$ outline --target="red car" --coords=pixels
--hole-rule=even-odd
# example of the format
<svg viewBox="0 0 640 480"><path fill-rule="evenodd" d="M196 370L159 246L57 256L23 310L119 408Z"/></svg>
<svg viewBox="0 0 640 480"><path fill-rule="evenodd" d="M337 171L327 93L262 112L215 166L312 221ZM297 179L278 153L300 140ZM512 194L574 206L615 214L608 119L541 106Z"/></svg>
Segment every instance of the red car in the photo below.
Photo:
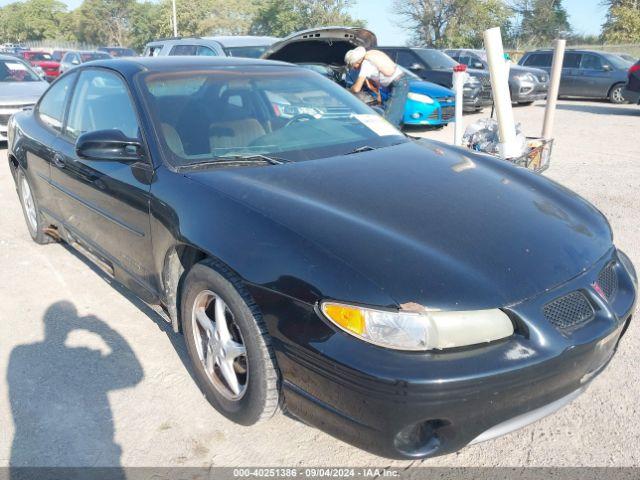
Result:
<svg viewBox="0 0 640 480"><path fill-rule="evenodd" d="M51 54L39 51L24 51L19 54L32 65L41 67L45 73L45 77L49 82L59 76L59 71L60 63L54 60Z"/></svg>

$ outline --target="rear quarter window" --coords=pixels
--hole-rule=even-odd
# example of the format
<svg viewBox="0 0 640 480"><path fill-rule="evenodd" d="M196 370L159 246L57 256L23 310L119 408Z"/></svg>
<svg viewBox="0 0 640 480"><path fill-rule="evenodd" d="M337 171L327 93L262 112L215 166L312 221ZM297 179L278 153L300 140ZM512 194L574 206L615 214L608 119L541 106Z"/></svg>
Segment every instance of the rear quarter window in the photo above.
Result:
<svg viewBox="0 0 640 480"><path fill-rule="evenodd" d="M538 67L550 67L552 62L552 55L549 53L535 53L530 55L525 59L524 64L525 66Z"/></svg>

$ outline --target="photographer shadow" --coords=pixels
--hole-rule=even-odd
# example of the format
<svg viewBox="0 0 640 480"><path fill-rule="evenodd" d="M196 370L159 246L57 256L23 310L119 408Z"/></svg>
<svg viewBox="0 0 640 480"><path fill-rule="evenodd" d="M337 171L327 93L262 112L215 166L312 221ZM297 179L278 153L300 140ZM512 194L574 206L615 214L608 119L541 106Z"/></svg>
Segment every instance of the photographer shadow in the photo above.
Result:
<svg viewBox="0 0 640 480"><path fill-rule="evenodd" d="M7 377L10 402L15 428L10 460L11 478L30 478L32 467L110 467L110 478L126 478L121 467L121 449L114 439L114 421L107 394L115 390L133 387L143 379L143 369L131 348L124 338L100 319L92 315L79 316L73 303L62 301L51 304L43 317L45 334L44 341L14 347L10 356ZM108 352L82 346L67 346L69 334L77 330L91 333L98 336L108 348Z"/></svg>

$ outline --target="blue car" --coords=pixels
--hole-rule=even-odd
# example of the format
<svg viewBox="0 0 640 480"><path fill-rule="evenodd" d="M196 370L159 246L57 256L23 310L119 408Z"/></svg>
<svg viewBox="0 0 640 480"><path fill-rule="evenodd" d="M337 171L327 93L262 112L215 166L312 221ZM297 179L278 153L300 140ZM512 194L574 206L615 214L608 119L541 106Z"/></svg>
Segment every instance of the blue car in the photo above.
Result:
<svg viewBox="0 0 640 480"><path fill-rule="evenodd" d="M449 89L433 83L421 80L418 76L401 67L405 75L409 76L409 90L403 120L404 126L443 126L454 121L455 103L455 93ZM365 88L365 93L359 97L366 103L374 102L377 95ZM354 82L357 77L357 71L351 70L346 75L345 84L348 89ZM383 88L381 93L383 104L387 101L387 95Z"/></svg>
<svg viewBox="0 0 640 480"><path fill-rule="evenodd" d="M405 74L409 76L409 81L410 91L407 98L403 120L405 125L420 125L443 126L454 121L455 103L455 93L449 89L433 83L424 81L420 79L414 74L405 70Z"/></svg>

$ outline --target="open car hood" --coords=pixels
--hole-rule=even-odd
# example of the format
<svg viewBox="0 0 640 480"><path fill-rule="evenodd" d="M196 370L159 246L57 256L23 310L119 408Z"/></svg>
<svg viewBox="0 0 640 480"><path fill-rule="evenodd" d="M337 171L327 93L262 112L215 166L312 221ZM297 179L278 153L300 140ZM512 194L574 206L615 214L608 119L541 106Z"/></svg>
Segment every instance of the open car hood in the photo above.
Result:
<svg viewBox="0 0 640 480"><path fill-rule="evenodd" d="M276 60L294 63L318 63L330 65L343 65L345 53L349 50L358 46L362 46L368 49L373 48L377 45L377 39L374 33L364 28L344 27L322 27L324 28L310 29L294 33L274 44L262 55L262 59Z"/></svg>

